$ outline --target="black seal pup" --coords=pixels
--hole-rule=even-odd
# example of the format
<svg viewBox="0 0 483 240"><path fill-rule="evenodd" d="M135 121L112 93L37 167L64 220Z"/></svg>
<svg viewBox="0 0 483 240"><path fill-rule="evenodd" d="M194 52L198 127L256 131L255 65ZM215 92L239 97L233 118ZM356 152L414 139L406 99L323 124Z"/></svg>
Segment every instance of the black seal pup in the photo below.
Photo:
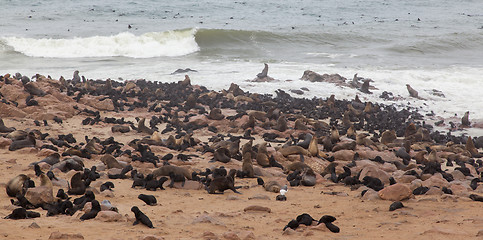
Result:
<svg viewBox="0 0 483 240"><path fill-rule="evenodd" d="M22 219L35 218L40 217L40 213L35 212L31 211L28 211L24 208L17 208L12 211L12 213L6 216L5 219L14 219L12 220Z"/></svg>
<svg viewBox="0 0 483 240"><path fill-rule="evenodd" d="M337 219L334 217L329 215L325 215L321 217L317 225L323 223L324 223L329 230L334 233L339 233L341 229L332 223L333 222Z"/></svg>
<svg viewBox="0 0 483 240"><path fill-rule="evenodd" d="M138 197L138 199L142 200L144 202L148 205L153 206L157 205L157 200L154 195L139 194Z"/></svg>
<svg viewBox="0 0 483 240"><path fill-rule="evenodd" d="M91 201L92 207L90 211L84 214L79 218L82 220L87 220L92 219L96 217L99 211L100 213L101 209L99 202L96 200Z"/></svg>
<svg viewBox="0 0 483 240"><path fill-rule="evenodd" d="M114 188L114 184L112 182L108 181L104 183L100 186L100 192L102 192L106 190L108 190L112 191L112 188Z"/></svg>
<svg viewBox="0 0 483 240"><path fill-rule="evenodd" d="M150 228L154 228L152 223L150 219L142 212L141 212L137 206L133 206L131 209L131 210L135 215L136 220L134 221L133 225L137 225L137 224L141 223L145 225Z"/></svg>

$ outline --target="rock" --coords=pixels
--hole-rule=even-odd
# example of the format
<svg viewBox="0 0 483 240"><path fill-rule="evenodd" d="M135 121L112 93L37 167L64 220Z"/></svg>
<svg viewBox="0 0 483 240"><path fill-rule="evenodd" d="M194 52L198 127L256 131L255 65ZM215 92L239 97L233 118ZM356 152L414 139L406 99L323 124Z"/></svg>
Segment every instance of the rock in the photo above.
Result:
<svg viewBox="0 0 483 240"><path fill-rule="evenodd" d="M412 194L412 192L409 187L405 185L400 183L396 183L396 184L388 186L383 189L379 191L379 197L384 200L396 201L400 201L409 198Z"/></svg>
<svg viewBox="0 0 483 240"><path fill-rule="evenodd" d="M219 239L213 232L207 231L202 234L203 239L208 240L217 240Z"/></svg>
<svg viewBox="0 0 483 240"><path fill-rule="evenodd" d="M296 234L295 230L291 229L292 228L288 228L281 234L284 235L292 235Z"/></svg>
<svg viewBox="0 0 483 240"><path fill-rule="evenodd" d="M250 211L252 211L259 212L257 211L266 212L270 213L271 211L271 209L270 208L256 205L251 205L253 206L249 206L245 208L244 209L245 212Z"/></svg>
<svg viewBox="0 0 483 240"><path fill-rule="evenodd" d="M104 191L100 193L99 194L104 197L109 198L114 198L115 196L114 192L107 190L105 191Z"/></svg>
<svg viewBox="0 0 483 240"><path fill-rule="evenodd" d="M340 151L336 151L333 155L336 160L347 161L352 161L354 158L355 152L351 150L338 150Z"/></svg>
<svg viewBox="0 0 483 240"><path fill-rule="evenodd" d="M21 110L20 110L11 104L7 104L0 102L0 117L8 117L25 118L27 115L27 113L26 113ZM4 87L0 88L0 89L4 89L2 88Z"/></svg>
<svg viewBox="0 0 483 240"><path fill-rule="evenodd" d="M45 149L41 149L37 154L38 157L46 157L54 153L56 153L56 151L50 149L44 148Z"/></svg>
<svg viewBox="0 0 483 240"><path fill-rule="evenodd" d="M54 201L53 193L51 188L44 186L41 186L33 188L28 188L26 192L25 196L28 201L34 205L39 205L45 203L53 203Z"/></svg>
<svg viewBox="0 0 483 240"><path fill-rule="evenodd" d="M256 238L253 232L251 231L242 231L237 235L243 240L255 240Z"/></svg>
<svg viewBox="0 0 483 240"><path fill-rule="evenodd" d="M187 180L186 180L184 185L182 188L182 182L175 182L173 186L177 189L197 190L203 189L203 184L197 181ZM170 180L166 181L169 182L169 181Z"/></svg>
<svg viewBox="0 0 483 240"><path fill-rule="evenodd" d="M483 237L483 228L481 231L480 229L476 235L478 237Z"/></svg>
<svg viewBox="0 0 483 240"><path fill-rule="evenodd" d="M416 179L412 181L410 185L410 188L413 192L414 190L415 189L422 186L422 181L420 179Z"/></svg>
<svg viewBox="0 0 483 240"><path fill-rule="evenodd" d="M196 217L192 222L192 224L201 223L211 223L215 225L225 226L225 224L223 222L216 218L210 216L206 214L203 214L203 215Z"/></svg>
<svg viewBox="0 0 483 240"><path fill-rule="evenodd" d="M377 193L376 191L372 189L368 189L365 194L361 197L362 200L371 201L378 200L382 199L379 197L378 191Z"/></svg>
<svg viewBox="0 0 483 240"><path fill-rule="evenodd" d="M138 239L142 240L163 240L166 238L150 235L146 235L148 236L143 236Z"/></svg>
<svg viewBox="0 0 483 240"><path fill-rule="evenodd" d="M3 85L0 89L0 93L1 93L3 97L10 101L14 101L19 103L24 102L25 102L25 100L30 94L23 90L23 88L13 84L6 84L8 85Z"/></svg>
<svg viewBox="0 0 483 240"><path fill-rule="evenodd" d="M228 196L227 196L226 200L240 200L240 198L238 196L234 195L230 195Z"/></svg>
<svg viewBox="0 0 483 240"><path fill-rule="evenodd" d="M468 188L461 184L451 184L450 188L455 195L468 197L470 193L468 192Z"/></svg>
<svg viewBox="0 0 483 240"><path fill-rule="evenodd" d="M78 233L76 234L62 233L58 231L54 232L52 232L49 238L50 239L84 239L83 235Z"/></svg>
<svg viewBox="0 0 483 240"><path fill-rule="evenodd" d="M441 188L444 187L449 187L449 183L441 176L443 175L436 173L438 174L435 174L426 180L425 179L422 183L422 186L429 187L436 186Z"/></svg>
<svg viewBox="0 0 483 240"><path fill-rule="evenodd" d="M40 228L40 227L37 223L33 222L33 223L29 225L29 228Z"/></svg>
<svg viewBox="0 0 483 240"><path fill-rule="evenodd" d="M108 98L102 101L96 101L92 104L92 108L93 107L99 110L106 111L112 111L114 110L114 106L112 100Z"/></svg>
<svg viewBox="0 0 483 240"><path fill-rule="evenodd" d="M270 197L267 195L261 194L257 194L253 196L248 198L250 200L270 200Z"/></svg>
<svg viewBox="0 0 483 240"><path fill-rule="evenodd" d="M123 221L123 219L122 215L116 212L112 211L106 211L102 210L104 211L100 211L97 216L96 219L99 219L100 221L107 222L118 222Z"/></svg>
<svg viewBox="0 0 483 240"><path fill-rule="evenodd" d="M420 234L421 235L427 235L431 237L432 238L434 238L434 235L437 234L445 235L448 237L447 235L458 235L462 236L467 234L464 231L451 229L445 227L445 228L438 227L434 227L431 229L427 230Z"/></svg>
<svg viewBox="0 0 483 240"><path fill-rule="evenodd" d="M58 180L53 179L51 182L52 182L53 186L56 186L61 188L68 189L68 184L67 180L58 178ZM57 174L56 174L57 176L59 175Z"/></svg>
<svg viewBox="0 0 483 240"><path fill-rule="evenodd" d="M390 176L389 174L373 166L367 166L363 168L360 174L359 180L362 181L366 175L367 176L374 177L380 179L385 185L389 184L389 180Z"/></svg>
<svg viewBox="0 0 483 240"><path fill-rule="evenodd" d="M457 170L454 170L456 171L452 171L454 172L450 174L453 176L454 180L465 180L466 178L466 177L461 171Z"/></svg>
<svg viewBox="0 0 483 240"><path fill-rule="evenodd" d="M108 175L116 175L121 173L122 171L122 169L116 168L110 168L112 169L108 169Z"/></svg>
<svg viewBox="0 0 483 240"><path fill-rule="evenodd" d="M222 234L223 239L230 240L241 240L239 236L236 233L232 232L226 232Z"/></svg>
<svg viewBox="0 0 483 240"><path fill-rule="evenodd" d="M397 179L397 182L404 183L410 183L418 178L414 177L416 176L410 175L403 175Z"/></svg>
<svg viewBox="0 0 483 240"><path fill-rule="evenodd" d="M436 187L432 187L424 194L427 195L442 195L443 193L441 189Z"/></svg>
<svg viewBox="0 0 483 240"><path fill-rule="evenodd" d="M7 138L1 137L0 138L0 148L3 148L1 149L8 147L6 146L10 146L12 142L12 140Z"/></svg>

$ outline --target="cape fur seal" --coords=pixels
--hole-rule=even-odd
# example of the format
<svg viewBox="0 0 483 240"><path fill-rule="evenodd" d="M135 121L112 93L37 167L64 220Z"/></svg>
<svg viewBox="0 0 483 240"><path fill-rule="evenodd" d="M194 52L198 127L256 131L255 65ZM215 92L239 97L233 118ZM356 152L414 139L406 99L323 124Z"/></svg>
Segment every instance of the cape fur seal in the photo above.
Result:
<svg viewBox="0 0 483 240"><path fill-rule="evenodd" d="M35 147L36 145L36 141L35 136L33 132L28 133L28 134L26 139L13 141L11 145L9 147L9 151L13 151L27 147Z"/></svg>
<svg viewBox="0 0 483 240"><path fill-rule="evenodd" d="M24 195L26 191L26 182L31 179L26 175L24 174L20 174L8 181L8 183L6 185L6 191L8 196L12 197L16 197L18 193L19 194Z"/></svg>
<svg viewBox="0 0 483 240"><path fill-rule="evenodd" d="M230 189L231 190L236 193L241 193L236 190L236 189L234 185L234 180L236 172L236 170L235 169L231 169L228 174L227 176L221 177L217 177L212 180L210 184L207 188L208 193L210 194L214 194L218 191L222 193L226 190Z"/></svg>
<svg viewBox="0 0 483 240"><path fill-rule="evenodd" d="M266 63L264 63L264 68L261 73L258 73L257 76L259 78L264 78L268 76L268 64Z"/></svg>
<svg viewBox="0 0 483 240"><path fill-rule="evenodd" d="M133 206L131 209L131 210L135 215L136 220L134 221L133 225L137 225L137 224L141 223L146 226L150 228L154 228L152 223L150 219L141 211L140 210L137 206Z"/></svg>
<svg viewBox="0 0 483 240"><path fill-rule="evenodd" d="M83 195L86 191L86 186L82 179L82 174L79 172L78 172L74 174L71 179L71 183L68 192L69 194L78 195Z"/></svg>
<svg viewBox="0 0 483 240"><path fill-rule="evenodd" d="M243 177L253 178L255 177L252 160L252 156L250 152L245 152L242 157L242 169Z"/></svg>
<svg viewBox="0 0 483 240"><path fill-rule="evenodd" d="M462 126L466 127L470 127L471 123L469 120L469 111L465 112L465 113L461 120L462 120Z"/></svg>
<svg viewBox="0 0 483 240"><path fill-rule="evenodd" d="M153 175L155 178L159 176L169 176L170 172L174 172L176 174L184 175L187 179L192 180L192 175L189 171L188 169L181 167L170 165L165 165L153 171Z"/></svg>

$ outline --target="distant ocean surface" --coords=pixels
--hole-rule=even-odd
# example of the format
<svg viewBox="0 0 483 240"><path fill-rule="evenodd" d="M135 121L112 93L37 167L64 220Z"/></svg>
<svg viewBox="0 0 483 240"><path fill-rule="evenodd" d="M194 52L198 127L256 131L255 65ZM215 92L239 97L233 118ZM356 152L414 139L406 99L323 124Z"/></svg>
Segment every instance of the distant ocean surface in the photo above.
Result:
<svg viewBox="0 0 483 240"><path fill-rule="evenodd" d="M438 117L449 119L470 110L470 118L483 120L483 0L403 0L362 0L340 1L335 0L277 1L270 0L226 1L187 0L183 1L115 1L111 0L97 1L46 0L38 1L14 0L0 0L2 15L0 22L0 75L19 72L30 77L38 73L58 79L61 75L70 80L75 69L88 79L146 79L152 81L170 82L184 79L184 74L170 74L179 68L190 68L198 71L189 73L193 84L199 84L215 90L227 89L233 81L249 92L272 93L277 89L288 91L306 87L310 90L303 95L290 94L297 97L327 97L334 93L337 98L353 99L357 94L362 100L416 107L423 112L434 111ZM371 84L378 88L370 96L353 89L340 87L327 83L313 83L299 80L305 70L331 74L337 73L351 80L354 74L374 80ZM264 83L248 82L262 70L264 62L269 64L269 75L279 81ZM410 84L426 101L409 98L405 84ZM402 98L398 101L385 101L379 97L384 90ZM442 91L445 97L430 95L433 89Z"/></svg>

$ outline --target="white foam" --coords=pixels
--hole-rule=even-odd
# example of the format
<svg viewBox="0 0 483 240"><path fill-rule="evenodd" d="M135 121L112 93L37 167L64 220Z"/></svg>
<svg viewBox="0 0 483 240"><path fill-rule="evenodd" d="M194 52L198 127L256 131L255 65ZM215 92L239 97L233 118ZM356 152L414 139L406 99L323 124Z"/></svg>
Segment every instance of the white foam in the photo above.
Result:
<svg viewBox="0 0 483 240"><path fill-rule="evenodd" d="M32 57L63 58L104 57L110 57L119 56L137 58L147 58L167 56L171 57L176 56L183 56L198 51L199 47L195 40L196 29L189 29L187 30L156 32L150 32L137 36L131 33L127 32L120 33L112 36L96 36L83 38L61 39L56 39L46 38L40 39L12 37L4 37L3 40L16 51Z"/></svg>

